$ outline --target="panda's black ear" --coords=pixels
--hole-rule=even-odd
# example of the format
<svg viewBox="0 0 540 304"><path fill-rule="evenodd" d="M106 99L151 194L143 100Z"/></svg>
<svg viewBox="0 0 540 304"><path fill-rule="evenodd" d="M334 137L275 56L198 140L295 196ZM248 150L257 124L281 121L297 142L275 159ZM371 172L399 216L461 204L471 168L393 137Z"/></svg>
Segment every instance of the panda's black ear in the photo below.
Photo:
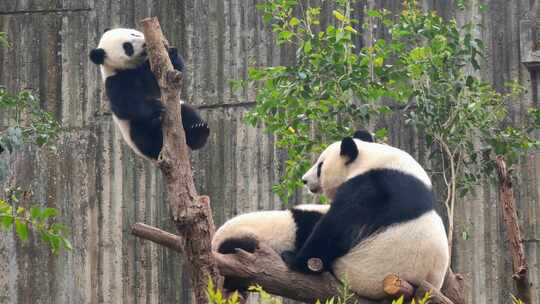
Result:
<svg viewBox="0 0 540 304"><path fill-rule="evenodd" d="M354 133L353 138L359 139L366 142L374 142L374 139L372 134L366 130L360 129L362 130L358 130Z"/></svg>
<svg viewBox="0 0 540 304"><path fill-rule="evenodd" d="M355 142L354 141L351 137L346 137L341 141L341 146L340 155L345 156L348 158L346 165L350 164L351 163L357 158L358 154L358 149Z"/></svg>
<svg viewBox="0 0 540 304"><path fill-rule="evenodd" d="M104 33L112 29L109 27L107 28L105 28L103 32Z"/></svg>
<svg viewBox="0 0 540 304"><path fill-rule="evenodd" d="M105 50L101 48L97 48L92 50L91 50L89 54L90 60L94 63L99 65L104 63L104 61L106 54Z"/></svg>

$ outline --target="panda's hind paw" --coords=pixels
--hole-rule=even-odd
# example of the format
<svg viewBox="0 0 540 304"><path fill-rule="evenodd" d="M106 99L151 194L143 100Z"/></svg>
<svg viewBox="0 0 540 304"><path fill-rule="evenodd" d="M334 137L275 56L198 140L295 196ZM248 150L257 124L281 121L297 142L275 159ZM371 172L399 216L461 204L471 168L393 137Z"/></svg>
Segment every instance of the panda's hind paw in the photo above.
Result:
<svg viewBox="0 0 540 304"><path fill-rule="evenodd" d="M207 122L201 122L190 126L186 131L186 140L187 144L192 150L196 150L202 148L206 143L210 132Z"/></svg>

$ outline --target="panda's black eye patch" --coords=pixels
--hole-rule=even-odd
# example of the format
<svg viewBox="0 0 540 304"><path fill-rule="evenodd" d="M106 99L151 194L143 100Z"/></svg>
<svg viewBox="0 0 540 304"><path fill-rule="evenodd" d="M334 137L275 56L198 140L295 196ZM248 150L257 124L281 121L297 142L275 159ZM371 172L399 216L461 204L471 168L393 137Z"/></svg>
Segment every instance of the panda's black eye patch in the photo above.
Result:
<svg viewBox="0 0 540 304"><path fill-rule="evenodd" d="M323 162L321 162L318 164L317 171L317 177L320 177L322 168Z"/></svg>
<svg viewBox="0 0 540 304"><path fill-rule="evenodd" d="M134 49L132 43L129 42L125 42L123 45L124 50L126 55L131 56L134 54Z"/></svg>

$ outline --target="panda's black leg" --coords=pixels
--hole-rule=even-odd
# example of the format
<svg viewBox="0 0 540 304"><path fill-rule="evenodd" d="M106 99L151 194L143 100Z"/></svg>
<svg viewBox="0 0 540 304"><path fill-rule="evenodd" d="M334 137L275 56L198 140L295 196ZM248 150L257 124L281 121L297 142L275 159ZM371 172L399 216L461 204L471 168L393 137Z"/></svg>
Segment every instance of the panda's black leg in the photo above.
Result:
<svg viewBox="0 0 540 304"><path fill-rule="evenodd" d="M207 124L199 115L194 108L186 104L182 104L181 107L182 122L186 135L186 142L190 149L195 150L200 148L204 146L206 142L209 135L209 129Z"/></svg>
<svg viewBox="0 0 540 304"><path fill-rule="evenodd" d="M184 65L182 57L178 54L178 52L176 48L169 48L168 51L169 57L174 68L175 69L181 72L183 72L184 68Z"/></svg>
<svg viewBox="0 0 540 304"><path fill-rule="evenodd" d="M0 153L1 155L4 151L4 148L0 145Z"/></svg>

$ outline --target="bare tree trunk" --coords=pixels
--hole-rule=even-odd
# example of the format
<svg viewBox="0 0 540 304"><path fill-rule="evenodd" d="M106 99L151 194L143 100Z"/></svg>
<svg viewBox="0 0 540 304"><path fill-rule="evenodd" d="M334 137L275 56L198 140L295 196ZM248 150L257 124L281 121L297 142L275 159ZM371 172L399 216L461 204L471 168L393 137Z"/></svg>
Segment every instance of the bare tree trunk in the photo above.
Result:
<svg viewBox="0 0 540 304"><path fill-rule="evenodd" d="M523 246L518 219L514 196L512 186L511 176L509 176L504 158L498 155L496 159L497 170L499 178L499 190L500 196L503 206L503 217L506 228L509 245L510 254L512 258L513 272L512 277L516 283L517 293L517 297L527 304L531 304L531 284L528 275L528 270L525 258Z"/></svg>
<svg viewBox="0 0 540 304"><path fill-rule="evenodd" d="M211 252L211 239L215 229L208 197L199 197L195 189L185 136L182 126L179 94L181 87L181 73L175 70L170 61L166 47L167 42L163 35L157 18L147 18L140 22L145 36L151 68L158 81L162 96L161 101L167 110L163 117L163 126L164 144L158 160L158 164L165 178L169 203L175 224L183 242L182 247L183 251L191 270L191 279L197 303L202 304L207 302L205 291L209 277L213 279L217 286L221 286L221 280Z"/></svg>

